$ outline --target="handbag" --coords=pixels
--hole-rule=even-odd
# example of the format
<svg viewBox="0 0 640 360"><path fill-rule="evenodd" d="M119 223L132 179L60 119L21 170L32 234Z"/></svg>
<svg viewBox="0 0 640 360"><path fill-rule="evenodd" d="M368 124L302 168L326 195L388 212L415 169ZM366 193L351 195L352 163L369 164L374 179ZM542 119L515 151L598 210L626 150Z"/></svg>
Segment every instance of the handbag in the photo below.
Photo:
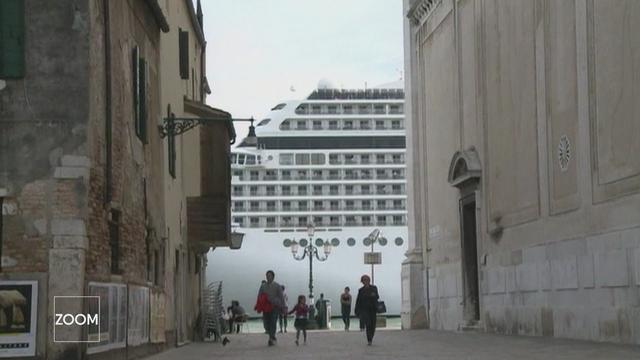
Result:
<svg viewBox="0 0 640 360"><path fill-rule="evenodd" d="M377 313L386 313L387 309L384 301L378 301L376 307Z"/></svg>

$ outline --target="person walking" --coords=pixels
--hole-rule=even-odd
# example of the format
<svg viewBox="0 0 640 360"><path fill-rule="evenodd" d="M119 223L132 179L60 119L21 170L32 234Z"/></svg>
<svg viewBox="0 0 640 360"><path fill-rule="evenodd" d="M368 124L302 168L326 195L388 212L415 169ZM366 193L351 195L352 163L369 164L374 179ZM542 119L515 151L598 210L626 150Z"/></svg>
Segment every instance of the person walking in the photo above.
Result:
<svg viewBox="0 0 640 360"><path fill-rule="evenodd" d="M344 292L340 295L341 309L342 319L345 327L345 331L349 331L350 323L350 318L352 298L349 287L345 287Z"/></svg>
<svg viewBox="0 0 640 360"><path fill-rule="evenodd" d="M285 287L283 284L282 289L284 302L284 306L282 311L279 315L279 321L280 333L285 333L287 332L288 312L288 297L285 291Z"/></svg>
<svg viewBox="0 0 640 360"><path fill-rule="evenodd" d="M295 317L294 326L296 329L296 338L295 343L298 347L299 341L300 332L303 332L304 342L305 346L307 342L307 328L308 322L309 308L306 304L306 297L303 295L299 295L297 303L294 307L288 314L295 313Z"/></svg>
<svg viewBox="0 0 640 360"><path fill-rule="evenodd" d="M376 286L370 284L371 280L368 275L363 275L360 282L364 285L359 289L356 301L355 310L355 314L359 317L361 324L364 324L366 331L366 336L368 345L372 345L372 341L375 333L377 315L377 305L379 297L378 290Z"/></svg>
<svg viewBox="0 0 640 360"><path fill-rule="evenodd" d="M267 302L270 306L265 306L263 309L263 317L264 325L269 337L268 344L269 346L273 346L277 341L276 334L278 314L282 313L284 306L284 299L281 285L274 281L275 274L272 270L266 271L266 282L262 284L259 290L259 302L261 297L266 298Z"/></svg>

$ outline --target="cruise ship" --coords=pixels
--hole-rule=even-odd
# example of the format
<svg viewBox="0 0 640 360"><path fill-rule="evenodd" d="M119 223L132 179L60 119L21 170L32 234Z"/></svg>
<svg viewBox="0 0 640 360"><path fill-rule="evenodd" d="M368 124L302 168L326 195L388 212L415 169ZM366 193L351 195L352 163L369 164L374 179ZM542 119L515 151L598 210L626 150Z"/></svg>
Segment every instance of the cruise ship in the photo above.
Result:
<svg viewBox="0 0 640 360"><path fill-rule="evenodd" d="M285 285L291 307L299 294L309 295L309 259L294 260L292 242L317 244L320 258L325 258L325 243L333 244L325 261L313 260L313 289L316 300L322 293L331 303L334 316L340 313L339 297L345 286L350 286L355 300L361 274L371 274L372 266L365 264L364 254L372 250L372 246L365 240L371 233L379 234L373 247L373 251L381 253L381 264L374 266L374 282L391 315L400 314L401 280L401 263L407 248L404 101L403 81L399 81L373 88L353 90L336 89L324 79L306 99L279 103L272 108L265 118L256 122L255 135L245 138L232 152L232 221L237 232L245 234L239 251L220 247L209 254L207 270L209 281L222 281L225 304L236 299L251 313L258 289L267 269L275 270L277 283ZM311 240L306 229L312 223L315 231ZM303 250L300 245L297 255L301 257Z"/></svg>

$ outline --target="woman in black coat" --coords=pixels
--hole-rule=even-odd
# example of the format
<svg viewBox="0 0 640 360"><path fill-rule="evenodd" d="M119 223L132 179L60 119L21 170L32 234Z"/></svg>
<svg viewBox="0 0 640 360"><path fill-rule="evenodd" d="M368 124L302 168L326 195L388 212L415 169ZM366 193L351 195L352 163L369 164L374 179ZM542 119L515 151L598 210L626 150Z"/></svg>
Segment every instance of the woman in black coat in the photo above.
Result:
<svg viewBox="0 0 640 360"><path fill-rule="evenodd" d="M371 280L368 275L364 275L360 278L363 285L364 286L359 289L356 301L355 310L356 315L365 326L368 345L372 344L373 337L375 332L376 324L377 305L379 297L378 290L376 286L370 284Z"/></svg>

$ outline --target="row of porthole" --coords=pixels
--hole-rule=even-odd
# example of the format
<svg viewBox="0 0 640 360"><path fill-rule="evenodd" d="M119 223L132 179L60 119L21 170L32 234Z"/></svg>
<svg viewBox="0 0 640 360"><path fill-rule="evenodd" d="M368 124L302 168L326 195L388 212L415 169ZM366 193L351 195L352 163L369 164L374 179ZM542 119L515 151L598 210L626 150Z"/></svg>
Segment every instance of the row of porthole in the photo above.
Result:
<svg viewBox="0 0 640 360"><path fill-rule="evenodd" d="M377 243L382 246L386 246L388 244L388 240L383 237L377 239ZM351 237L347 239L347 245L351 247L355 246L356 242L355 238ZM394 241L396 246L403 246L404 240L400 237L396 237ZM298 241L299 245L303 247L308 246L308 240L303 238ZM333 246L339 246L341 240L334 238L329 242ZM320 247L326 243L320 238L315 239L315 245ZM286 239L282 242L285 247L289 247L292 243L292 239ZM369 246L372 244L368 240L368 238L363 238L363 245Z"/></svg>

